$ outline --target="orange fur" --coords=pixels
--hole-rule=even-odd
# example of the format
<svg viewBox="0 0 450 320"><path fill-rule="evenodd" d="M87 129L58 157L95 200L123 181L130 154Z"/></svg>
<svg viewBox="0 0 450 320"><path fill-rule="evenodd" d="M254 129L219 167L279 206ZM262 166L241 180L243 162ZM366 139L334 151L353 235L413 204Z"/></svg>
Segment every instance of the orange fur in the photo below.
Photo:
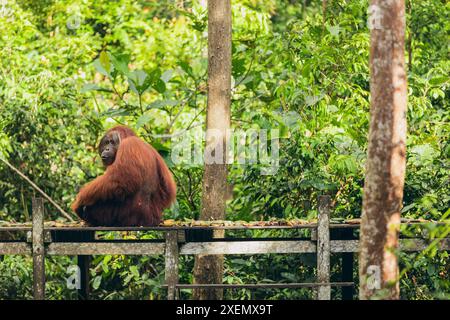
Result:
<svg viewBox="0 0 450 320"><path fill-rule="evenodd" d="M72 205L72 209L84 220L95 226L156 226L162 221L162 210L170 206L175 199L176 193L176 186L172 175L164 161L157 151L151 146L136 136L132 130L124 126L117 126L108 131L106 135L115 132L119 133L121 141L118 148L115 160L111 165L107 167L105 173L83 187Z"/></svg>

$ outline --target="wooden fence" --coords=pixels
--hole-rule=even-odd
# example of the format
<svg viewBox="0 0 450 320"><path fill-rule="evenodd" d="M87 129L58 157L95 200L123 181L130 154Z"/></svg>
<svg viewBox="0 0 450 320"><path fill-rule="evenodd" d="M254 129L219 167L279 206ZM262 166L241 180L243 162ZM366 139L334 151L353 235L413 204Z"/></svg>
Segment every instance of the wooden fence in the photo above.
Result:
<svg viewBox="0 0 450 320"><path fill-rule="evenodd" d="M319 199L319 213L317 223L292 226L219 226L197 227L129 227L114 228L106 227L44 227L44 208L42 199L33 199L32 227L12 226L0 227L0 233L28 232L29 236L23 240L0 240L0 255L33 255L34 299L45 299L45 257L49 255L71 255L78 256L78 265L80 269L81 287L78 292L81 299L87 299L89 295L89 263L92 255L120 254L127 255L152 255L159 254L165 256L165 287L168 291L167 299L179 299L179 289L205 288L315 288L319 300L331 300L331 287L342 287L342 299L352 299L354 287L353 276L353 253L358 252L359 242L353 231L359 228L359 224L330 223L330 198L322 195ZM214 254L232 255L269 254L292 254L313 253L317 255L317 279L316 283L242 284L179 284L179 255ZM210 232L215 229L233 230L278 229L311 229L311 238L288 238L284 237L262 238L222 238L191 241L187 235L195 229ZM96 240L95 233L99 231L152 231L165 232L164 240ZM429 245L429 241L419 238L400 239L401 251L422 251ZM332 253L341 255L342 263L341 282L330 282L330 257ZM440 250L450 250L450 238L445 238L440 243Z"/></svg>

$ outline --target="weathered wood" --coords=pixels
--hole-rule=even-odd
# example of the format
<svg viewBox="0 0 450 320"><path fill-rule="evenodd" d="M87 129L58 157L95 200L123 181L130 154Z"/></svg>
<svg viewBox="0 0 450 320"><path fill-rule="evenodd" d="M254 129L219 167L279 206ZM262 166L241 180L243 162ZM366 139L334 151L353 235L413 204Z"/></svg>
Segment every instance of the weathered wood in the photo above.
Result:
<svg viewBox="0 0 450 320"><path fill-rule="evenodd" d="M47 230L44 230L44 243L48 243L52 242L51 232ZM32 243L33 239L32 238L32 232L31 230L26 233L26 241L30 243Z"/></svg>
<svg viewBox="0 0 450 320"><path fill-rule="evenodd" d="M191 242L181 245L180 254L186 255L197 254L253 254L276 253L316 253L316 246L315 242L306 240L285 240L284 239L271 241L233 241L207 242ZM108 243L96 242L78 243L61 242L49 244L47 249L46 254L51 255L87 255L110 254L140 255L151 254L163 254L165 249L165 243ZM0 242L0 254L5 255L28 255L32 254L32 249L30 245L24 242ZM359 240L330 240L330 248L332 253L345 253L358 252L359 248ZM407 252L421 251L425 249L431 244L424 239L412 238L410 239L400 239L400 247L402 251ZM439 250L450 250L450 237L442 240L439 246Z"/></svg>
<svg viewBox="0 0 450 320"><path fill-rule="evenodd" d="M42 198L33 198L32 203L32 243L33 265L33 278L34 300L43 300L45 297L45 259L44 236L44 206Z"/></svg>
<svg viewBox="0 0 450 320"><path fill-rule="evenodd" d="M178 235L177 231L171 231L166 233L165 263L165 280L168 287L168 300L173 300L178 299L177 294L177 290L176 286L178 283L179 276L178 275L179 250L178 245Z"/></svg>
<svg viewBox="0 0 450 320"><path fill-rule="evenodd" d="M277 289L290 288L313 288L322 285L317 283L269 283L259 283L255 284L177 284L176 287L180 289L203 288L215 288L234 289L232 288L242 289L246 288L246 289L269 288ZM355 284L352 282L333 282L326 284L335 287L350 287Z"/></svg>
<svg viewBox="0 0 450 320"><path fill-rule="evenodd" d="M331 201L330 196L325 195L318 198L318 209L319 211L318 216L317 239L317 282L322 285L318 286L317 295L317 300L331 300L331 288L328 284L330 279L330 241L329 218Z"/></svg>
<svg viewBox="0 0 450 320"><path fill-rule="evenodd" d="M413 252L422 251L426 249L426 248L430 246L430 241L423 239L413 238L411 239L400 239L400 250L404 252ZM450 250L450 238L446 238L441 240L438 247L439 250Z"/></svg>
<svg viewBox="0 0 450 320"><path fill-rule="evenodd" d="M45 230L54 231L76 231L80 232L89 231L160 231L165 232L175 230L238 230L285 229L313 229L317 228L317 222L307 222L299 224L285 224L273 225L271 224L261 225L261 222L250 222L244 225L238 223L236 224L232 221L225 221L221 224L217 225L213 224L209 225L201 225L202 221L196 221L191 225L160 226L156 227L99 227L77 226L66 225L62 226L56 226L52 225L48 226L44 225ZM437 226L445 225L448 223L441 221L426 220L416 219L401 219L401 224L409 226L418 226L430 224ZM5 225L0 225L0 233L7 232L12 232L31 231L31 225L17 224L9 224ZM353 229L358 229L360 226L359 222L353 221L358 219L349 219L353 222L345 222L338 223L330 221L330 229L344 229L348 228Z"/></svg>
<svg viewBox="0 0 450 320"><path fill-rule="evenodd" d="M314 242L306 240L291 241L279 240L274 241L219 241L209 242L187 243L180 246L180 254L186 255L195 254L243 254L254 254L277 253L312 253L316 251L316 246Z"/></svg>
<svg viewBox="0 0 450 320"><path fill-rule="evenodd" d="M430 241L424 239L414 238L409 239L400 239L400 250L404 252L414 252L421 251L425 249L430 245ZM354 252L359 252L359 240L333 240L330 242L331 246L331 252L335 253ZM446 238L441 240L439 246L439 250L450 250L450 238Z"/></svg>
<svg viewBox="0 0 450 320"><path fill-rule="evenodd" d="M129 243L124 242L116 243L109 242L105 243L99 242L89 242L77 243L61 242L59 243L53 243L48 245L47 254L50 255L99 255L112 254L135 255L139 255L164 254L165 244L153 242L154 243L135 243L137 242Z"/></svg>
<svg viewBox="0 0 450 320"><path fill-rule="evenodd" d="M333 240L331 241L330 242L331 248L331 252L335 253L354 252L358 252L359 250L359 240Z"/></svg>
<svg viewBox="0 0 450 320"><path fill-rule="evenodd" d="M0 242L0 255L31 255L32 253L32 247L30 244L23 242Z"/></svg>
<svg viewBox="0 0 450 320"><path fill-rule="evenodd" d="M185 243L186 241L186 230L178 230L177 233L178 239L178 243Z"/></svg>

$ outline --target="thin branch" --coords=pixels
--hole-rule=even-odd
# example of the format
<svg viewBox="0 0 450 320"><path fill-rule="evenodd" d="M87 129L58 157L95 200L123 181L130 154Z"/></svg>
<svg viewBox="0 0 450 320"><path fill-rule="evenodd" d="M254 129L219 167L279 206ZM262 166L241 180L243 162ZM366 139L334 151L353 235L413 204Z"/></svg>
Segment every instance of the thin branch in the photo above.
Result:
<svg viewBox="0 0 450 320"><path fill-rule="evenodd" d="M72 222L75 220L66 212L49 196L33 182L26 176L11 164L5 159L2 157L0 157L0 160L5 163L8 167L14 171L25 180L35 189L40 193L53 205L70 221Z"/></svg>

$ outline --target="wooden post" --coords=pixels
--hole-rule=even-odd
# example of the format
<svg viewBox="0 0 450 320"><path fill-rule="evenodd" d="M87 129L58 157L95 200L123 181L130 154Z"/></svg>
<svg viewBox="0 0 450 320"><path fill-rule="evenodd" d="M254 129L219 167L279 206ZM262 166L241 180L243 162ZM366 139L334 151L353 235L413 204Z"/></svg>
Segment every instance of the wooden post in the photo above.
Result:
<svg viewBox="0 0 450 320"><path fill-rule="evenodd" d="M92 257L90 256L82 255L78 255L77 258L77 264L80 271L80 289L76 290L79 291L77 295L79 300L89 300L89 282L90 278L89 271L90 261L91 263Z"/></svg>
<svg viewBox="0 0 450 320"><path fill-rule="evenodd" d="M354 256L353 252L346 252L342 254L342 282L353 282L353 270ZM341 288L342 296L342 300L353 300L354 286L345 286ZM353 230L349 228L350 229L342 229L341 232L343 240L353 240Z"/></svg>
<svg viewBox="0 0 450 320"><path fill-rule="evenodd" d="M318 216L317 235L317 283L330 283L330 234L329 225L330 203L331 203L330 196L325 195L323 196L319 196L318 201L318 208L319 212ZM331 300L331 288L329 284L327 285L318 285L317 298L319 300Z"/></svg>
<svg viewBox="0 0 450 320"><path fill-rule="evenodd" d="M165 277L166 283L168 287L168 291L167 300L173 300L178 299L177 289L176 286L178 283L178 263L179 259L178 242L178 231L168 231L166 234L165 262Z"/></svg>
<svg viewBox="0 0 450 320"><path fill-rule="evenodd" d="M90 289L89 285L90 279L90 273L89 268L92 260L92 256L84 255L77 255L77 264L80 271L80 288L78 291L78 300L89 300ZM94 240L95 236L95 232L91 231L88 231L79 233L82 241L90 241Z"/></svg>
<svg viewBox="0 0 450 320"><path fill-rule="evenodd" d="M33 278L34 300L45 300L45 259L44 236L44 213L43 198L33 198L32 203L32 244L33 266Z"/></svg>

